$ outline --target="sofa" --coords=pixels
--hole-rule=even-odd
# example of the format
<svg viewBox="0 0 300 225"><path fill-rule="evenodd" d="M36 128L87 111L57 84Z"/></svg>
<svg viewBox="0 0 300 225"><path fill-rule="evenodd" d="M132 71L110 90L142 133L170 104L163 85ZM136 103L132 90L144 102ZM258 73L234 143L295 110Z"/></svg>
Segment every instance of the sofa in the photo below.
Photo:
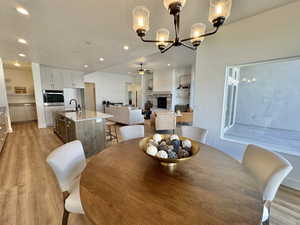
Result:
<svg viewBox="0 0 300 225"><path fill-rule="evenodd" d="M111 121L112 121L123 124L130 125L139 124L143 124L144 122L144 118L142 114L142 110L137 108L125 106L111 106L105 108L105 113L109 114L113 116L113 117L108 119Z"/></svg>

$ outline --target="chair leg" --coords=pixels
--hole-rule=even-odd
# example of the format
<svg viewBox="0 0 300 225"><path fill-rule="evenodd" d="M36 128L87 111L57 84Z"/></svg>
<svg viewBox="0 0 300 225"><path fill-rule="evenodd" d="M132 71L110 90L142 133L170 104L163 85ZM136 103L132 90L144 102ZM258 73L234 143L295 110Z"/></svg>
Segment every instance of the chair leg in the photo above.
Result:
<svg viewBox="0 0 300 225"><path fill-rule="evenodd" d="M262 223L264 225L269 225L270 223L270 219L271 205L270 203L267 204L268 212L268 216L269 216L267 220Z"/></svg>
<svg viewBox="0 0 300 225"><path fill-rule="evenodd" d="M118 137L116 125L114 126L115 132L115 134L117 142L118 144Z"/></svg>
<svg viewBox="0 0 300 225"><path fill-rule="evenodd" d="M65 209L64 210L62 222L62 225L68 225L69 212Z"/></svg>
<svg viewBox="0 0 300 225"><path fill-rule="evenodd" d="M62 225L68 225L69 212L65 209L65 202L67 198L69 195L69 193L67 192L63 192L63 198L64 206L63 204L64 209L62 221Z"/></svg>

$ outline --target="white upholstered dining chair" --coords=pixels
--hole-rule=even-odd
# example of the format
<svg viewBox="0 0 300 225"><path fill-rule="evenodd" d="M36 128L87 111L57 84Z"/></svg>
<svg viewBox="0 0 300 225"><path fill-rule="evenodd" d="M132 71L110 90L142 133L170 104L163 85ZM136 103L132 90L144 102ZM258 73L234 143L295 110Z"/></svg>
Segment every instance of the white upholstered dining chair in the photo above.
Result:
<svg viewBox="0 0 300 225"><path fill-rule="evenodd" d="M123 141L131 140L132 139L144 137L144 125L133 125L131 126L124 126L120 128L120 133Z"/></svg>
<svg viewBox="0 0 300 225"><path fill-rule="evenodd" d="M206 129L190 126L181 126L181 135L183 136L199 142L205 144L208 132Z"/></svg>
<svg viewBox="0 0 300 225"><path fill-rule="evenodd" d="M275 153L254 145L248 145L245 153L243 159L243 164L252 174L257 180L260 186L262 192L262 196L264 204L264 207L262 219L262 224L269 225L270 209L271 203L274 199L280 185L284 179L290 172L292 169L291 165L286 159Z"/></svg>
<svg viewBox="0 0 300 225"><path fill-rule="evenodd" d="M62 224L67 225L69 213L85 214L84 213L81 203L79 189L80 175L86 166L86 160L84 152L82 145L80 141L74 141L63 145L54 150L47 158L47 162L50 166L54 172L58 181L59 186L64 196L64 211Z"/></svg>

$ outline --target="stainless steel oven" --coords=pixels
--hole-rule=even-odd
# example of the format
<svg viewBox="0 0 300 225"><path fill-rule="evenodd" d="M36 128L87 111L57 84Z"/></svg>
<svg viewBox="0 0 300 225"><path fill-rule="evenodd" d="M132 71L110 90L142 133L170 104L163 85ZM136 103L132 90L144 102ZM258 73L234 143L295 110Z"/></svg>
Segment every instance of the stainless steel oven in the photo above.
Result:
<svg viewBox="0 0 300 225"><path fill-rule="evenodd" d="M43 90L43 93L44 105L50 105L48 106L55 105L64 105L64 95L63 91L59 90Z"/></svg>

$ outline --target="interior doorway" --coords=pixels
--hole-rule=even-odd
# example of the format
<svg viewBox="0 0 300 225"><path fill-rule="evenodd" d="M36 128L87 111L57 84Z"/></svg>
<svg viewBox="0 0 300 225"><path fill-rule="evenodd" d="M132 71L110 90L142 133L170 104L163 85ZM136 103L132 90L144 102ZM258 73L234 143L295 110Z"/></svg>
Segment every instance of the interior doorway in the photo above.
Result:
<svg viewBox="0 0 300 225"><path fill-rule="evenodd" d="M34 89L34 85L31 64L29 63L24 63L12 62L8 61L4 63L4 73L7 96L7 99L11 123L15 123L33 121L37 121L37 116L35 100Z"/></svg>
<svg viewBox="0 0 300 225"><path fill-rule="evenodd" d="M86 82L85 85L84 93L85 103L85 109L88 110L92 111L96 111L96 96L95 87L95 83L90 83Z"/></svg>

